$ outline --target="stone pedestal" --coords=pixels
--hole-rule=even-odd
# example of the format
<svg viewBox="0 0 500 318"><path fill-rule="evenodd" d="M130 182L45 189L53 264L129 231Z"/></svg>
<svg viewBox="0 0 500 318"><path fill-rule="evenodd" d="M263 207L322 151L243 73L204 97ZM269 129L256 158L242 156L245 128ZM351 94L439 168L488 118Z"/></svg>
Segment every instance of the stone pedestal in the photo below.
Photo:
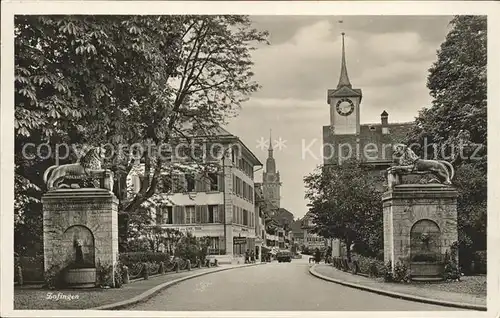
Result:
<svg viewBox="0 0 500 318"><path fill-rule="evenodd" d="M331 243L332 251L332 257L340 257L341 255L341 243L339 239L332 239Z"/></svg>
<svg viewBox="0 0 500 318"><path fill-rule="evenodd" d="M413 276L427 276L438 275L437 271L440 264L442 265L443 256L447 251L449 254L451 244L458 240L457 225L457 191L452 187L439 184L400 184L383 194L384 251L384 260L386 264L390 260L393 268L398 261L409 265Z"/></svg>
<svg viewBox="0 0 500 318"><path fill-rule="evenodd" d="M59 270L67 268L95 268L99 265L104 266L115 265L118 255L118 200L108 189L84 189L60 189L49 192L42 197L43 210L44 264L45 271L57 268Z"/></svg>

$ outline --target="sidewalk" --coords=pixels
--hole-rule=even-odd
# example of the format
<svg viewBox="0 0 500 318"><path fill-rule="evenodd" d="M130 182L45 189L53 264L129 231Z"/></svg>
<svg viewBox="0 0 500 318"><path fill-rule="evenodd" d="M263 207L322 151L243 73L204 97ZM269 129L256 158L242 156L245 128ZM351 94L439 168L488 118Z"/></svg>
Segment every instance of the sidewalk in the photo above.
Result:
<svg viewBox="0 0 500 318"><path fill-rule="evenodd" d="M138 299L153 289L159 288L168 283L174 283L174 281L194 275L207 274L224 270L255 265L260 263L255 264L239 265L221 265L215 268L204 268L200 269L194 268L190 271L185 270L178 273L169 273L152 277L147 280L142 280L134 281L119 288L101 289L97 288L89 289L75 289L55 290L53 291L39 288L42 286L23 286L15 287L14 292L14 310L38 310L43 309L48 310L75 309L92 309L99 307L123 302L134 298Z"/></svg>
<svg viewBox="0 0 500 318"><path fill-rule="evenodd" d="M310 267L310 273L316 277L351 287L357 288L393 297L401 298L415 301L424 302L447 306L486 311L486 297L482 296L478 296L471 294L451 292L447 291L427 288L408 284L388 283L378 280L348 273L337 269L330 265L320 264Z"/></svg>

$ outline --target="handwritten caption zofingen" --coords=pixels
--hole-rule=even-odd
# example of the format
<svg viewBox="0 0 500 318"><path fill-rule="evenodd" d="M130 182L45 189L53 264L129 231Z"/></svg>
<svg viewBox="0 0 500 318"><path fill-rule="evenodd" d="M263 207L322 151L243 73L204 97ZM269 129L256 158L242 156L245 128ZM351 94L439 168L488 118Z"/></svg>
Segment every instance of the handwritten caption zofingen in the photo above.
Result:
<svg viewBox="0 0 500 318"><path fill-rule="evenodd" d="M47 301L48 300L52 300L56 301L63 300L69 301L73 300L77 300L79 299L79 295L77 293L76 295L70 294L65 294L61 292L57 293L48 292L46 296Z"/></svg>

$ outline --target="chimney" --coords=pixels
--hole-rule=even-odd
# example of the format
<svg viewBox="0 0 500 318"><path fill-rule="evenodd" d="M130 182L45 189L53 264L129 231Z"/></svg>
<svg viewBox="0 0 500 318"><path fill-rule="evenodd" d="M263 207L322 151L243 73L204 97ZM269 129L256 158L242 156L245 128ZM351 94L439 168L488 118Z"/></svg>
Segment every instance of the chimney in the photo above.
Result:
<svg viewBox="0 0 500 318"><path fill-rule="evenodd" d="M387 134L389 133L388 122L388 113L384 110L381 115L382 132L383 134Z"/></svg>

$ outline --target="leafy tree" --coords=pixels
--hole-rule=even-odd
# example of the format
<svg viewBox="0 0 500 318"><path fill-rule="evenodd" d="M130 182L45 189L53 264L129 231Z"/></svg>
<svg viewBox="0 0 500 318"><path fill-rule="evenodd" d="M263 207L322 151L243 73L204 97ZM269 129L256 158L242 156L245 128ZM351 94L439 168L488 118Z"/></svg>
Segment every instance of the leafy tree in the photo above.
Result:
<svg viewBox="0 0 500 318"><path fill-rule="evenodd" d="M160 252L162 246L167 249L165 251L172 253L173 249L178 241L183 237L183 233L175 229L167 228L163 228L160 226L156 225L150 227L143 231L143 233L149 245L152 252Z"/></svg>
<svg viewBox="0 0 500 318"><path fill-rule="evenodd" d="M382 207L381 194L375 187L379 177L370 173L371 167L352 159L340 165L329 165L321 166L312 173L304 178L306 189L306 197L310 202L310 209L313 219L314 227L312 231L326 238L333 238L340 239L346 246L348 259L351 260L351 244L355 242L362 242L370 245L372 250L376 251L382 247Z"/></svg>
<svg viewBox="0 0 500 318"><path fill-rule="evenodd" d="M169 160L159 154L160 145L173 143L193 135L213 135L213 128L225 122L259 86L252 79L250 51L254 48L252 44L266 41L267 33L255 30L247 16L15 16L15 88L16 172L43 190L41 175L46 168L56 162L54 155L46 157L21 155L28 143L40 144L47 141L52 150L57 143L80 144L109 144L115 151L108 154L106 165L114 171L116 179L114 191L120 201L119 209L122 241L127 237L129 218L155 193L163 168L170 169ZM140 190L131 197L127 196L126 179L134 163L130 156L138 156L145 167ZM137 152L129 147L134 144L150 147L153 151ZM28 148L30 155L34 154L35 148ZM34 198L40 199L41 191Z"/></svg>
<svg viewBox="0 0 500 318"><path fill-rule="evenodd" d="M415 150L425 157L449 160L456 168L456 176L453 182L459 192L458 205L458 223L461 260L466 260L470 263L469 249L481 250L486 248L487 158L487 18L483 16L455 16L450 23L451 28L437 53L437 60L429 70L427 86L433 99L431 107L421 110L408 137L408 142L420 145Z"/></svg>
<svg viewBox="0 0 500 318"><path fill-rule="evenodd" d="M448 157L456 166L464 162L470 162L486 171L487 119L487 82L486 78L487 70L487 22L485 16L457 16L450 22L451 28L449 32L437 53L437 60L429 70L427 86L433 99L431 107L422 109L409 136L410 142L416 142L423 146L426 139L427 148L419 147L416 151L427 154L430 158L441 157Z"/></svg>

